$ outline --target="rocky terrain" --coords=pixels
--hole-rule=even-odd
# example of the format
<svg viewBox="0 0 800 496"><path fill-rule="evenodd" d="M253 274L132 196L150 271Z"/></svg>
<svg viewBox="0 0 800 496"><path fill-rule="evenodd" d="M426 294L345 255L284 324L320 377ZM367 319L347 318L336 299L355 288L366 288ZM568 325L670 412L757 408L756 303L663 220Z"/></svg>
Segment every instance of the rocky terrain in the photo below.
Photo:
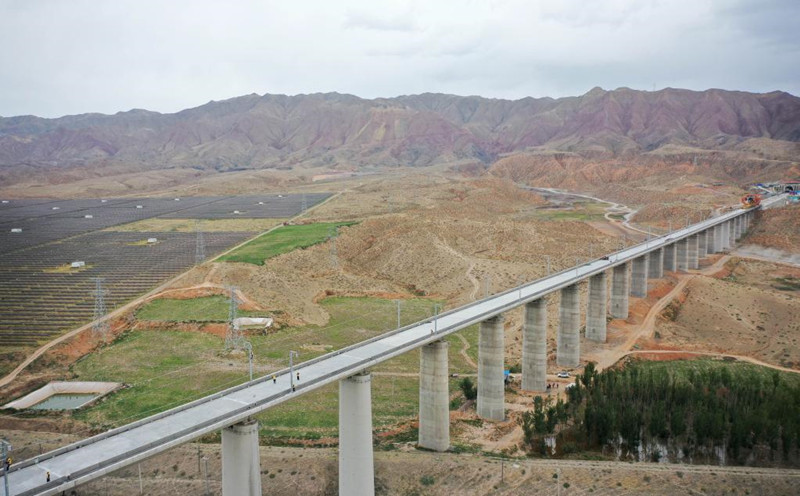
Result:
<svg viewBox="0 0 800 496"><path fill-rule="evenodd" d="M335 93L288 96L251 94L170 114L133 110L112 115L86 114L50 119L27 116L0 118L0 184L9 188L4 193L23 194L25 189L40 185L71 183L99 177L125 177L146 171L159 177L154 183L128 182L130 188L189 182L206 174L247 170L262 170L363 171L390 167L450 164L465 172L481 171L492 163L496 172L528 182L547 174L546 183L566 188L586 182L608 184L645 178L665 167L682 175L729 178L741 181L799 173L795 162L800 146L800 99L787 93L756 94L718 90L699 92L675 89L646 92L622 88L611 91L596 88L579 97L506 100L427 94L369 100Z"/></svg>

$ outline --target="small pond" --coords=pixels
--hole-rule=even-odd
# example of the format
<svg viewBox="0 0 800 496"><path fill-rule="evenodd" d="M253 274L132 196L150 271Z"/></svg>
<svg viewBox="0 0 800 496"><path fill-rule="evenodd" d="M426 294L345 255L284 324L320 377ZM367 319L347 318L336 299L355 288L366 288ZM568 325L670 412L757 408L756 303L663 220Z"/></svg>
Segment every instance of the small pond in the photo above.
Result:
<svg viewBox="0 0 800 496"><path fill-rule="evenodd" d="M62 393L56 394L28 408L36 410L65 410L76 409L98 397L100 395L96 393L81 394Z"/></svg>

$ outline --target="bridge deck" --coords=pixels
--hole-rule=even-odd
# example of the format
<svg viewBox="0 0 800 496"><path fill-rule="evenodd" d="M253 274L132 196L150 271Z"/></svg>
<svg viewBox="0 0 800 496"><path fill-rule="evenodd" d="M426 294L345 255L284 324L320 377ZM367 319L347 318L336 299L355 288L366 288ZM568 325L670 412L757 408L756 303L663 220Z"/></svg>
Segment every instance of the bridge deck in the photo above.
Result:
<svg viewBox="0 0 800 496"><path fill-rule="evenodd" d="M735 211L716 217L609 255L608 260L595 260L439 315L435 320L431 319L410 325L300 364L295 369L302 374L295 393L291 389L289 372L286 368L277 374L277 383L273 383L270 375L53 451L15 465L8 475L12 495L43 495L56 494L211 432L218 430L292 398L354 374L362 370L469 326L580 281L588 277L742 214L743 210ZM767 206L780 200L780 195L765 202ZM51 474L51 483L45 483L45 474L48 470Z"/></svg>

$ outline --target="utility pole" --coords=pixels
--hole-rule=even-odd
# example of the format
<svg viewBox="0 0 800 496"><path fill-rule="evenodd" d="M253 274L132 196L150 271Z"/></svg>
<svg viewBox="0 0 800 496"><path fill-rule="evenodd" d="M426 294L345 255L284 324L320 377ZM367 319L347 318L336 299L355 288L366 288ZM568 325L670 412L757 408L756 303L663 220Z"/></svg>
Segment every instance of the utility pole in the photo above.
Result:
<svg viewBox="0 0 800 496"><path fill-rule="evenodd" d="M202 459L204 463L204 473L205 483L206 493L205 491L206 496L211 496L209 477L208 470L208 458L204 455Z"/></svg>
<svg viewBox="0 0 800 496"><path fill-rule="evenodd" d="M549 276L551 272L551 259L549 255L547 255L546 257L545 255L546 261L546 274Z"/></svg>
<svg viewBox="0 0 800 496"><path fill-rule="evenodd" d="M9 466L7 465L7 461L9 456L8 454L12 449L12 445L8 441L4 439L0 439L0 449L2 453L2 462L4 469L4 480L5 496L10 496L10 493L8 479L8 474Z"/></svg>
<svg viewBox="0 0 800 496"><path fill-rule="evenodd" d="M438 332L438 315L441 310L441 305L439 304L434 304L433 308L434 318L434 332Z"/></svg>
<svg viewBox="0 0 800 496"><path fill-rule="evenodd" d="M289 350L289 355L290 377L290 384L293 389L294 389L294 380L293 359L295 357L299 357L299 352Z"/></svg>
<svg viewBox="0 0 800 496"><path fill-rule="evenodd" d="M244 341L244 347L248 354L249 370L249 380L252 381L253 379L253 359L254 357L252 345L249 341Z"/></svg>
<svg viewBox="0 0 800 496"><path fill-rule="evenodd" d="M397 299L399 300L395 300L396 305L397 321L397 328L401 328L401 300Z"/></svg>
<svg viewBox="0 0 800 496"><path fill-rule="evenodd" d="M143 484L141 468L141 463L137 464L138 469L138 473L140 490L140 495L143 495Z"/></svg>

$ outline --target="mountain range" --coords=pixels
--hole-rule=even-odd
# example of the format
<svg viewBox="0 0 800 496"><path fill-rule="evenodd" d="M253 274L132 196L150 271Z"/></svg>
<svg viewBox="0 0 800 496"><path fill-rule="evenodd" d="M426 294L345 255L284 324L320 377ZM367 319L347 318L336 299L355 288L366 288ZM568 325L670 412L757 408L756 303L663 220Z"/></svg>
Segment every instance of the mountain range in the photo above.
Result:
<svg viewBox="0 0 800 496"><path fill-rule="evenodd" d="M334 93L289 96L251 94L168 114L136 109L111 115L92 113L49 119L32 116L0 117L0 182L9 185L27 174L46 174L72 168L143 171L155 169L192 168L205 172L256 169L318 168L352 170L362 167L424 166L441 163L472 163L488 165L515 153L569 153L584 157L620 158L657 154L692 154L721 150L747 152L758 159L795 160L800 147L800 98L781 91L762 94L720 90L694 91L670 88L652 92L622 88L610 91L596 88L579 97L508 100L429 93L391 98L364 99L350 95Z"/></svg>

